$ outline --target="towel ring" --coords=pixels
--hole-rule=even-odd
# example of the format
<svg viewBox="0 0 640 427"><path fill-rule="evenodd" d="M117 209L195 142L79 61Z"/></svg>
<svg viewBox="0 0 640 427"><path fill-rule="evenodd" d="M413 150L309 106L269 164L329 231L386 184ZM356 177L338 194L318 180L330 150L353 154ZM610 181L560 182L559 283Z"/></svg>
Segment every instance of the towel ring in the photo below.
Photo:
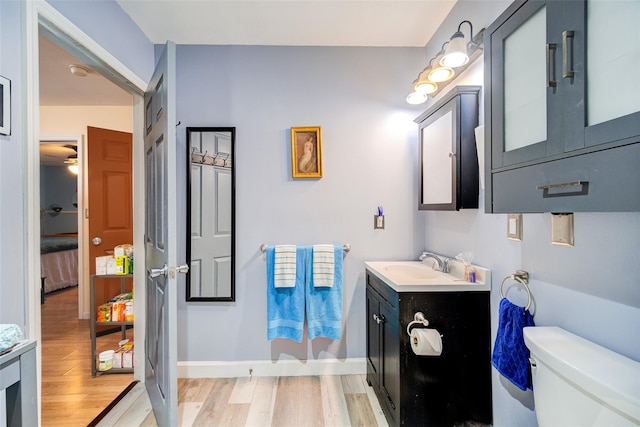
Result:
<svg viewBox="0 0 640 427"><path fill-rule="evenodd" d="M532 296L530 290L528 286L529 278L529 274L525 271L519 270L514 274L508 275L503 278L499 288L501 297L505 299L503 292L503 286L504 282L508 279L514 280L522 284L526 291L528 296L528 301L524 311L526 311L530 308L532 301Z"/></svg>

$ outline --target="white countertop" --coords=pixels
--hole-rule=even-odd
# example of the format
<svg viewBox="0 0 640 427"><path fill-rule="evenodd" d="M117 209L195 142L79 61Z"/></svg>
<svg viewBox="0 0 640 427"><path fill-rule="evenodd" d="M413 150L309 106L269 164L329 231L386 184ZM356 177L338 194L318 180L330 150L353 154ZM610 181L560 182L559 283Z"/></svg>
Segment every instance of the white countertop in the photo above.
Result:
<svg viewBox="0 0 640 427"><path fill-rule="evenodd" d="M398 292L450 292L473 291L491 291L491 270L473 264L476 271L476 283L471 283L464 280L464 266L456 260L450 260L450 273L446 274L432 269L425 261L365 261L365 268L394 290Z"/></svg>

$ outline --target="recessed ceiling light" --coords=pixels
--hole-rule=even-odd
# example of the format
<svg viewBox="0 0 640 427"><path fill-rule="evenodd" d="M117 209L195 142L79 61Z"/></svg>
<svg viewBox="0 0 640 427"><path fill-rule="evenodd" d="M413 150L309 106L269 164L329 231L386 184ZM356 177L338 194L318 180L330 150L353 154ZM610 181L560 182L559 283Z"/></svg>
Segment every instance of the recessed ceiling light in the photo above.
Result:
<svg viewBox="0 0 640 427"><path fill-rule="evenodd" d="M91 71L89 68L83 65L75 64L70 64L69 67L71 73L75 76L82 77L86 77Z"/></svg>

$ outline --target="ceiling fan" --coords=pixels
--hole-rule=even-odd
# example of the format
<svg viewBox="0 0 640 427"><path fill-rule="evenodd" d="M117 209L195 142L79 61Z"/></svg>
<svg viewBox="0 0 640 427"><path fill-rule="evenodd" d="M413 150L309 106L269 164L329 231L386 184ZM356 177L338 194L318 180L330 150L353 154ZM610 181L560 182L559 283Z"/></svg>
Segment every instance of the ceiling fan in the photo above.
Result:
<svg viewBox="0 0 640 427"><path fill-rule="evenodd" d="M73 173L77 175L79 171L79 167L77 151L77 146L73 145L66 145L63 147L71 149L75 152L74 153L70 155L65 159L63 163L67 165L68 169Z"/></svg>

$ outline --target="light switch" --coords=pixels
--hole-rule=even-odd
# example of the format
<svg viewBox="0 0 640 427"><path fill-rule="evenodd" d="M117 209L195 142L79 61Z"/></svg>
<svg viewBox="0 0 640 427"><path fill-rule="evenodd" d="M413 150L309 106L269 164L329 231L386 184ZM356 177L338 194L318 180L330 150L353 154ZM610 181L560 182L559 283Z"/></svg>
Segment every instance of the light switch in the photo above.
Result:
<svg viewBox="0 0 640 427"><path fill-rule="evenodd" d="M522 214L508 214L507 217L507 238L510 240L522 241Z"/></svg>

